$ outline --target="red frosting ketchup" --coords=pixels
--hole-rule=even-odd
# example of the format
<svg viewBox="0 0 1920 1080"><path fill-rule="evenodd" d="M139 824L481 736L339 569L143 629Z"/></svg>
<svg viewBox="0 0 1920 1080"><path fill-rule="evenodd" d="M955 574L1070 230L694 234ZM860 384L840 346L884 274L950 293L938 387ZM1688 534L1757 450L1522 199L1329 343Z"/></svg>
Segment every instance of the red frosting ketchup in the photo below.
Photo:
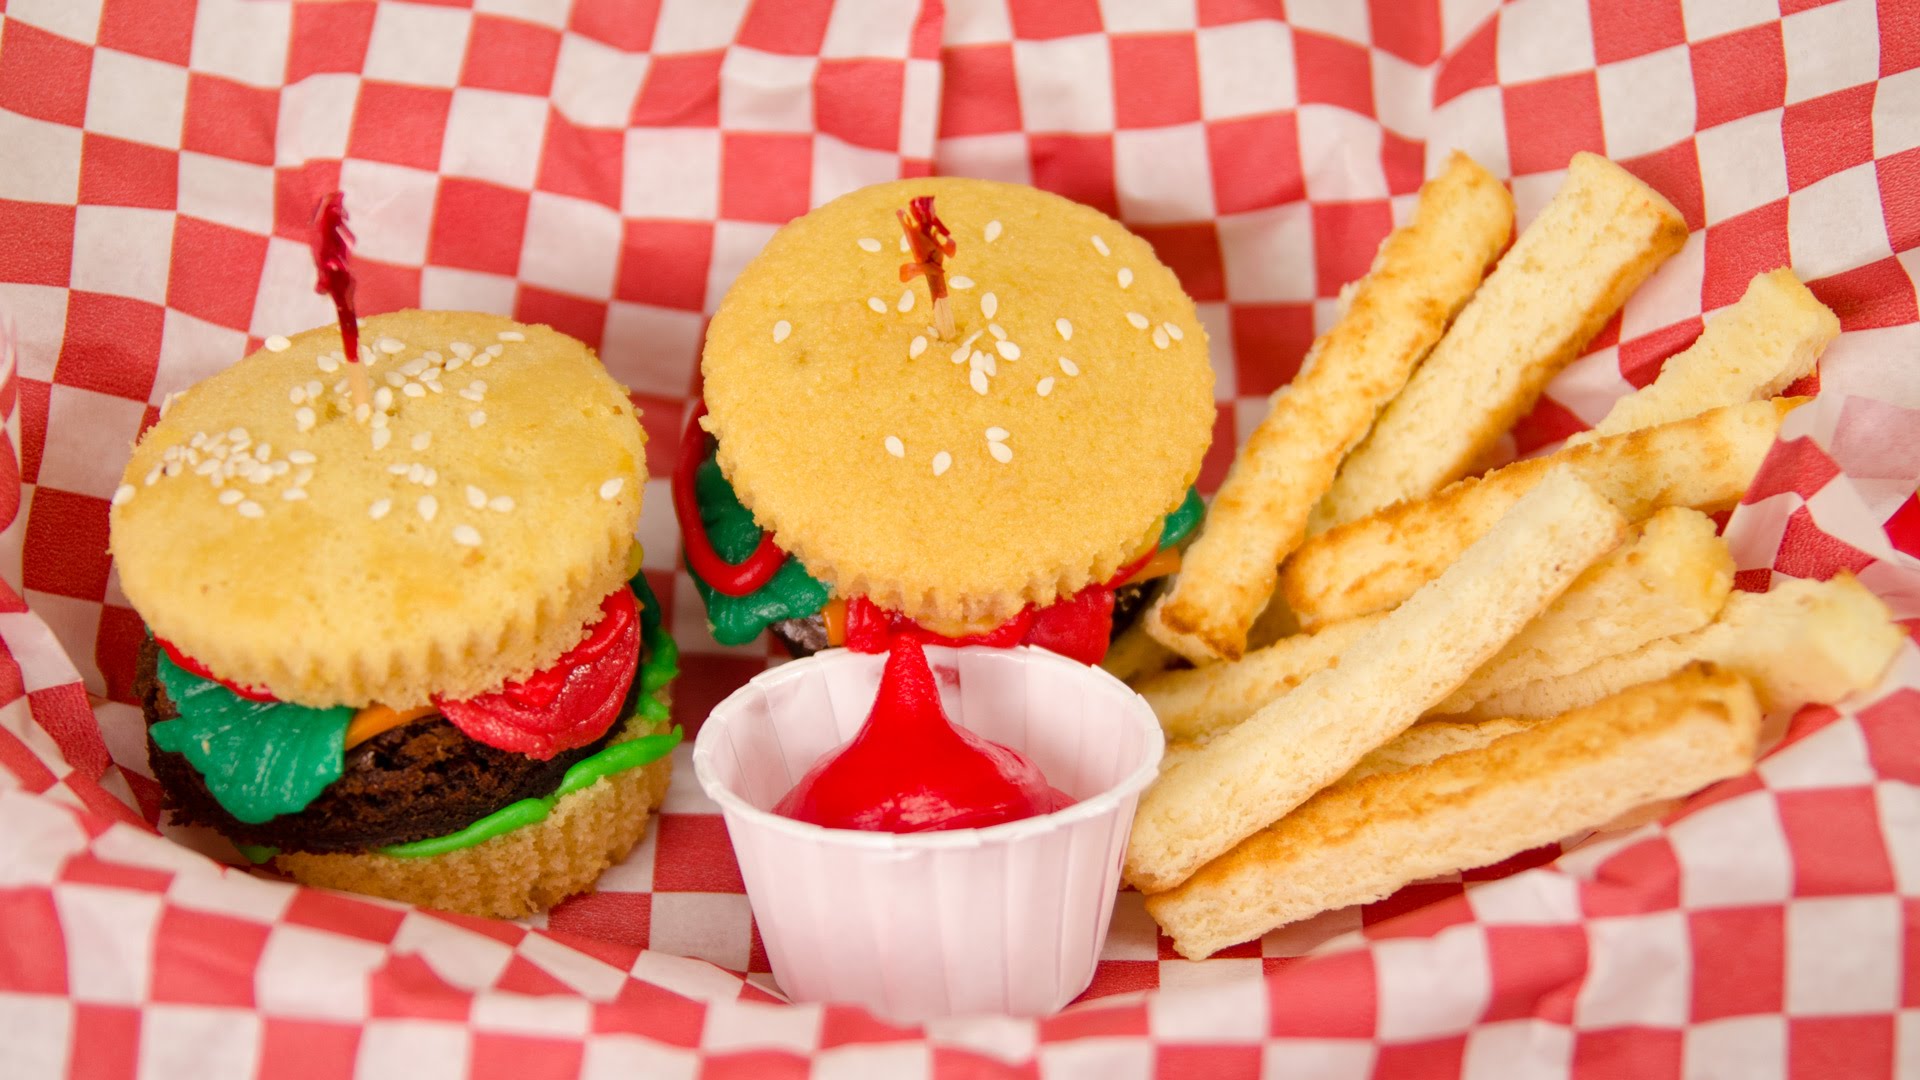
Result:
<svg viewBox="0 0 1920 1080"><path fill-rule="evenodd" d="M872 711L854 739L822 757L773 809L776 814L831 828L901 833L984 827L1053 812L1075 801L1049 785L1039 769L1018 752L953 724L943 711L937 684L918 640L904 635L893 640Z"/></svg>

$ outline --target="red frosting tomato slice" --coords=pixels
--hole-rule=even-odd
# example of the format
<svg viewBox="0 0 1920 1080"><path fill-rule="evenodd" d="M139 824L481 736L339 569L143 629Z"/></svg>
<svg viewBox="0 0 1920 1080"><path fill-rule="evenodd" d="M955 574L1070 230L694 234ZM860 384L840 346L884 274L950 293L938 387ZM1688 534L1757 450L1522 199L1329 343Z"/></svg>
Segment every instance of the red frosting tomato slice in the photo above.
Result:
<svg viewBox="0 0 1920 1080"><path fill-rule="evenodd" d="M639 647L638 613L631 591L622 586L601 603L602 616L591 628L587 638L547 668L522 681L508 683L499 691L459 701L436 699L434 704L451 723L469 737L494 747L545 760L565 750L590 744L601 737L616 719L637 670Z"/></svg>

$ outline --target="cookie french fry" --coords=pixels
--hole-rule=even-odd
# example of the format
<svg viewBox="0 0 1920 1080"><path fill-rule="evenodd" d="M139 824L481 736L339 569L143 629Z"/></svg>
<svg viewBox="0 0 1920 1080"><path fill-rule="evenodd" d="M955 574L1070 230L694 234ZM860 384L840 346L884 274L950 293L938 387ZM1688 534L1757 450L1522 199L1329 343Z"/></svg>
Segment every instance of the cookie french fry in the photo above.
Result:
<svg viewBox="0 0 1920 1080"><path fill-rule="evenodd" d="M1149 702L1170 740L1207 739L1240 722L1316 673L1335 664L1343 652L1378 624L1384 615L1377 614L1331 624L1313 633L1294 634L1235 660L1189 669L1165 671L1137 682L1134 688Z"/></svg>
<svg viewBox="0 0 1920 1080"><path fill-rule="evenodd" d="M1737 503L1773 443L1785 414L1806 398L1777 398L1725 407L1673 423L1604 438L1539 458L1514 463L1485 476L1458 481L1431 498L1396 505L1308 540L1280 571L1281 593L1306 629L1391 608L1439 573L1555 465L1563 465L1604 494L1633 521L1666 507L1684 506L1712 513Z"/></svg>
<svg viewBox="0 0 1920 1080"><path fill-rule="evenodd" d="M1422 720L1390 742L1369 753L1340 779L1342 783L1369 776L1414 767L1450 754L1487 745L1496 739L1528 728L1539 721L1504 718L1479 721L1461 721L1450 719ZM1168 743L1162 759L1161 772L1166 772L1199 751L1205 743L1192 741Z"/></svg>
<svg viewBox="0 0 1920 1080"><path fill-rule="evenodd" d="M1193 960L1320 912L1379 899L1416 880L1491 863L1604 823L1647 802L1689 793L1751 767L1762 713L1751 687L1735 673L1700 665L1474 748L1401 770L1344 780L1202 868L1177 889L1148 897L1145 906L1183 955Z"/></svg>
<svg viewBox="0 0 1920 1080"><path fill-rule="evenodd" d="M1147 634L1142 620L1137 620L1115 638L1099 666L1123 681L1131 682L1135 680L1150 677L1165 670L1177 655Z"/></svg>
<svg viewBox="0 0 1920 1080"><path fill-rule="evenodd" d="M1401 501L1424 498L1462 476L1533 404L1549 380L1579 353L1638 285L1686 241L1686 223L1668 201L1620 167L1591 153L1575 154L1565 183L1536 220L1528 225L1425 362L1381 414L1371 433L1343 464L1334 483L1314 513L1309 529L1314 534Z"/></svg>
<svg viewBox="0 0 1920 1080"><path fill-rule="evenodd" d="M1536 681L1483 699L1459 714L1459 718L1550 715L1593 702L1637 683L1662 678L1694 661L1708 661L1738 672L1751 680L1764 708L1771 712L1790 712L1809 702L1832 703L1874 684L1891 663L1905 636L1882 601L1847 573L1823 582L1783 578L1766 594L1734 592L1716 621L1700 630L1655 642L1635 651L1604 659L1574 673Z"/></svg>
<svg viewBox="0 0 1920 1080"><path fill-rule="evenodd" d="M1243 445L1172 585L1144 617L1150 634L1195 662L1237 657L1246 649L1248 632L1272 593L1278 564L1302 539L1308 515L1330 485L1342 459L1365 436L1378 413L1400 389L1474 291L1511 236L1513 200L1498 180L1465 155L1455 152L1446 170L1423 186L1412 221L1386 238L1368 274L1354 284L1349 306L1334 327L1314 343L1308 360L1292 383L1273 396L1271 411Z"/></svg>
<svg viewBox="0 0 1920 1080"><path fill-rule="evenodd" d="M1788 268L1754 276L1740 300L1710 317L1699 337L1687 349L1666 360L1654 382L1619 400L1595 428L1569 438L1568 445L1577 445L1610 435L1676 421L1714 408L1775 396L1812 370L1815 360L1841 331L1838 320Z"/></svg>
<svg viewBox="0 0 1920 1080"><path fill-rule="evenodd" d="M1205 747L1151 786L1141 799L1125 864L1128 878L1145 891L1170 889L1208 861L1282 816L1351 768L1368 752L1394 738L1461 684L1558 596L1586 566L1619 543L1627 524L1607 500L1567 471L1554 471L1451 567L1345 650L1338 665L1317 673Z"/></svg>

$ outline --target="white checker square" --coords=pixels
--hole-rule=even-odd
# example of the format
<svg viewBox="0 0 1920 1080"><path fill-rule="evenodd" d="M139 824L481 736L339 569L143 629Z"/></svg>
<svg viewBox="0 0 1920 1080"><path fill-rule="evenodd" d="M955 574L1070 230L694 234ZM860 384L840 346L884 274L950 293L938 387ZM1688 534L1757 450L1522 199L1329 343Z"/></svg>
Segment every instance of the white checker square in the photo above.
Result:
<svg viewBox="0 0 1920 1080"><path fill-rule="evenodd" d="M16 370L20 376L45 381L51 380L59 348L63 339L69 291L67 287L0 282L0 319L11 317L16 335Z"/></svg>
<svg viewBox="0 0 1920 1080"><path fill-rule="evenodd" d="M1148 1031L1157 1038L1191 1044L1256 1042L1265 1036L1269 1025L1267 996L1263 974L1263 961L1258 958L1215 958L1204 961L1163 960L1159 968L1159 992L1147 998Z"/></svg>
<svg viewBox="0 0 1920 1080"><path fill-rule="evenodd" d="M45 994L0 993L0 1036L5 1038L8 1067L15 1075L25 1077L69 1076L69 1055L73 1041L74 1005L64 998Z"/></svg>
<svg viewBox="0 0 1920 1080"><path fill-rule="evenodd" d="M656 892L652 898L649 950L671 956L702 960L730 971L741 972L747 971L750 948L750 909L745 894ZM714 972L737 987L735 981L719 972Z"/></svg>
<svg viewBox="0 0 1920 1080"><path fill-rule="evenodd" d="M938 61L911 59L906 62L903 79L901 128L899 135L899 150L904 157L930 161L935 151L941 80L941 70Z"/></svg>
<svg viewBox="0 0 1920 1080"><path fill-rule="evenodd" d="M1386 199L1389 192L1381 163L1382 133L1376 121L1339 107L1323 105L1303 106L1297 113L1301 160L1305 172L1304 181L1308 199L1316 202Z"/></svg>
<svg viewBox="0 0 1920 1080"><path fill-rule="evenodd" d="M535 190L530 197L525 237L518 274L522 281L578 296L604 300L612 295L622 232L620 216L611 209L581 199Z"/></svg>
<svg viewBox="0 0 1920 1080"><path fill-rule="evenodd" d="M1516 235L1537 218L1566 181L1568 171L1561 169L1548 172L1530 174L1512 178L1511 185L1515 207L1515 231Z"/></svg>
<svg viewBox="0 0 1920 1080"><path fill-rule="evenodd" d="M169 211L117 206L80 205L76 207L70 284L73 289L135 298L156 304L165 303L175 213Z"/></svg>
<svg viewBox="0 0 1920 1080"><path fill-rule="evenodd" d="M1312 256L1314 239L1310 207L1303 201L1249 213L1220 216L1218 226L1227 294L1235 303L1304 302L1314 299L1317 280Z"/></svg>
<svg viewBox="0 0 1920 1080"><path fill-rule="evenodd" d="M1101 35L1082 35L1042 41L1015 41L1012 49L1024 128L1031 133L1073 132L1107 134L1115 127L1111 56L1107 39Z"/></svg>
<svg viewBox="0 0 1920 1080"><path fill-rule="evenodd" d="M1700 313L1704 273L1705 231L1691 233L1682 248L1658 268L1654 273L1628 300L1622 311L1621 340L1630 341Z"/></svg>
<svg viewBox="0 0 1920 1080"><path fill-rule="evenodd" d="M1155 1072L1153 1047L1149 1041L1140 1037L1107 1036L1084 1038L1041 1044L1036 1053L1039 1080L1068 1080L1072 1078L1098 1077L1102 1080L1153 1080ZM915 1072L874 1073L866 1075L880 1076L932 1075L930 1070L923 1069Z"/></svg>
<svg viewBox="0 0 1920 1080"><path fill-rule="evenodd" d="M1118 894L1115 901L1109 932L1101 954L1100 960L1121 960L1158 961L1157 927L1147 913L1144 904L1144 896L1136 891L1128 890Z"/></svg>
<svg viewBox="0 0 1920 1080"><path fill-rule="evenodd" d="M52 897L66 941L68 995L77 1002L134 1005L147 1001L154 936L163 902L160 896L89 885L55 884Z"/></svg>
<svg viewBox="0 0 1920 1080"><path fill-rule="evenodd" d="M1429 123L1427 157L1429 163L1444 161L1448 152L1457 149L1468 154L1496 177L1511 176L1510 158L1506 139L1502 92L1499 87L1480 87L1457 96L1437 107Z"/></svg>
<svg viewBox="0 0 1920 1080"><path fill-rule="evenodd" d="M376 6L362 71L366 79L403 84L449 88L458 84L471 25L471 13L459 9L415 4L388 4Z"/></svg>
<svg viewBox="0 0 1920 1080"><path fill-rule="evenodd" d="M708 797L698 783L691 785L678 785L670 786L660 808L661 813L689 814L719 814L719 806ZM683 742L673 753L673 769L683 775L691 775L691 744ZM700 649L702 653L723 652L719 649ZM687 580L686 575L678 575L680 580ZM765 650L757 650L763 657Z"/></svg>
<svg viewBox="0 0 1920 1080"><path fill-rule="evenodd" d="M1370 1041L1354 1039L1315 1039L1269 1038L1262 1048L1262 1075L1284 1077L1312 1077L1316 1080L1366 1080L1374 1074L1377 1049Z"/></svg>
<svg viewBox="0 0 1920 1080"><path fill-rule="evenodd" d="M1596 65L1590 17L1586 0L1517 0L1502 7L1497 35L1497 75L1503 84L1527 82L1589 70Z"/></svg>
<svg viewBox="0 0 1920 1080"><path fill-rule="evenodd" d="M1323 949L1330 953L1347 945L1362 946L1363 917L1361 905L1349 905L1271 930L1259 940L1262 958L1284 958L1305 956ZM1235 400L1236 429L1242 443L1267 412L1270 404L1269 397Z"/></svg>
<svg viewBox="0 0 1920 1080"><path fill-rule="evenodd" d="M1694 87L1689 50L1684 46L1676 46L1598 68L1597 79L1607 156L1616 159L1635 157L1669 146L1694 133Z"/></svg>
<svg viewBox="0 0 1920 1080"><path fill-rule="evenodd" d="M1010 132L989 135L941 138L936 145L936 173L965 176L1015 183L1031 183L1032 178L1028 139L1022 132Z"/></svg>
<svg viewBox="0 0 1920 1080"><path fill-rule="evenodd" d="M258 87L279 87L286 79L286 44L289 40L292 4L257 3L253 0L201 0L196 9L189 63L194 71L213 74Z"/></svg>
<svg viewBox="0 0 1920 1080"><path fill-rule="evenodd" d="M1920 102L1920 67L1883 78L1876 87L1872 114L1873 130L1873 153L1876 158L1886 157L1920 145Z"/></svg>
<svg viewBox="0 0 1920 1080"><path fill-rule="evenodd" d="M1900 1077L1920 1076L1920 1009L1904 1009L1897 1015L1893 1075Z"/></svg>
<svg viewBox="0 0 1920 1080"><path fill-rule="evenodd" d="M1788 1055L1786 1018L1776 1015L1754 1015L1715 1020L1689 1026L1684 1032L1682 1075L1688 1080L1784 1080Z"/></svg>
<svg viewBox="0 0 1920 1080"><path fill-rule="evenodd" d="M1831 723L1782 751L1769 755L1758 764L1757 770L1769 789L1776 791L1813 790L1846 786L1864 786L1873 784L1877 778L1862 731L1856 722Z"/></svg>
<svg viewBox="0 0 1920 1080"><path fill-rule="evenodd" d="M827 58L872 57L895 58L911 54L913 33L918 17L916 5L898 3L893 0L841 0L833 5L819 55ZM956 13L949 13L948 20L958 17Z"/></svg>
<svg viewBox="0 0 1920 1080"><path fill-rule="evenodd" d="M690 129L634 128L625 131L622 212L627 217L709 220L717 217L720 168L720 136L718 130Z"/></svg>
<svg viewBox="0 0 1920 1080"><path fill-rule="evenodd" d="M1217 401L1228 401L1237 396L1237 380L1232 342L1230 310L1228 304L1217 302L1197 302L1195 306L1198 319L1208 338L1207 345L1215 375L1214 396Z"/></svg>
<svg viewBox="0 0 1920 1080"><path fill-rule="evenodd" d="M1003 43L1012 40L1013 32L1006 0L980 0L976 2L952 5L947 12L942 34L942 44L947 47L985 43Z"/></svg>
<svg viewBox="0 0 1920 1080"><path fill-rule="evenodd" d="M187 865L179 868L166 892L169 904L175 908L229 916L261 923L273 923L281 919L297 894L295 888L287 883L241 874L227 874L208 866L202 859L174 845L146 836L148 845L180 854ZM110 711L101 706L102 733L116 762L138 763L144 751L146 726L140 708L119 703L106 703L116 707ZM138 752L131 745L124 756L114 744L116 727L138 741Z"/></svg>
<svg viewBox="0 0 1920 1080"><path fill-rule="evenodd" d="M630 1080L638 1076L651 1080L695 1080L700 1071L700 1060L694 1051L671 1048L638 1036L618 1035L596 1035L586 1044L580 1067L581 1080ZM816 1066L815 1077L822 1075Z"/></svg>
<svg viewBox="0 0 1920 1080"><path fill-rule="evenodd" d="M1286 17L1289 24L1303 29L1322 33L1365 45L1371 43L1370 23L1367 5L1344 0L1291 0L1286 5Z"/></svg>
<svg viewBox="0 0 1920 1080"><path fill-rule="evenodd" d="M386 961L386 951L374 942L297 925L280 924L272 927L254 974L255 1005L263 1013L356 1023L366 1021L369 1011L366 979Z"/></svg>
<svg viewBox="0 0 1920 1080"><path fill-rule="evenodd" d="M471 1022L475 1029L547 1038L581 1038L591 1029L593 1004L583 998L564 994L542 994L493 993L478 995L472 1005Z"/></svg>
<svg viewBox="0 0 1920 1080"><path fill-rule="evenodd" d="M518 944L517 950L521 956L590 1001L605 1003L615 1000L626 985L627 979L624 971L545 935L529 935Z"/></svg>
<svg viewBox="0 0 1920 1080"><path fill-rule="evenodd" d="M1386 51L1375 51L1371 65L1375 110L1379 121L1388 129L1406 137L1415 138L1424 135L1430 114L1436 67L1416 66Z"/></svg>
<svg viewBox="0 0 1920 1080"><path fill-rule="evenodd" d="M651 50L657 54L697 52L733 46L748 5L748 0L663 0L657 17Z"/></svg>
<svg viewBox="0 0 1920 1080"><path fill-rule="evenodd" d="M1869 162L1841 171L1793 193L1789 198L1788 227L1792 266L1806 280L1816 279L1881 260L1892 253L1886 225L1875 209L1880 206L1881 191L1874 163Z"/></svg>
<svg viewBox="0 0 1920 1080"><path fill-rule="evenodd" d="M440 169L443 174L489 181L514 189L533 188L545 139L548 116L547 99L528 95L462 87L453 91L443 143Z"/></svg>
<svg viewBox="0 0 1920 1080"><path fill-rule="evenodd" d="M715 223L706 296L705 310L715 310L726 291L744 268L766 245L779 226L722 220Z"/></svg>
<svg viewBox="0 0 1920 1080"><path fill-rule="evenodd" d="M347 206L352 207L357 256L407 265L424 264L439 180L435 173L390 164L348 158L341 163L341 183Z"/></svg>
<svg viewBox="0 0 1920 1080"><path fill-rule="evenodd" d="M1634 387L1620 375L1618 346L1610 346L1578 358L1567 366L1550 381L1546 395L1566 407L1589 425L1597 424L1619 399L1634 391Z"/></svg>
<svg viewBox="0 0 1920 1080"><path fill-rule="evenodd" d="M1673 825L1667 833L1680 869L1680 900L1688 909L1695 909L1777 902L1793 895L1793 864L1774 800L1764 791L1756 791L1705 807Z"/></svg>
<svg viewBox="0 0 1920 1080"><path fill-rule="evenodd" d="M561 39L551 91L552 105L573 123L584 126L624 128L630 119L633 107L650 65L650 54L616 49L578 34L566 33Z"/></svg>
<svg viewBox="0 0 1920 1080"><path fill-rule="evenodd" d="M1562 1025L1535 1019L1522 1019L1487 1024L1469 1029L1460 1071L1460 1080L1502 1080L1515 1075L1521 1063L1569 1062L1573 1060L1574 1033Z"/></svg>
<svg viewBox="0 0 1920 1080"><path fill-rule="evenodd" d="M809 1054L820 1045L823 1011L760 1002L740 1001L727 1008L714 1010L708 1017L701 1036L701 1050L711 1053L734 1052L753 1050L782 1050L804 1055Z"/></svg>
<svg viewBox="0 0 1920 1080"><path fill-rule="evenodd" d="M1259 21L1199 29L1195 35L1200 86L1201 114L1206 119L1222 119L1277 112L1298 106L1292 31L1280 21Z"/></svg>
<svg viewBox="0 0 1920 1080"><path fill-rule="evenodd" d="M1893 781L1886 781L1875 784L1876 807L1884 832L1893 837L1909 837L1920 835L1920 788ZM1920 895L1920 845L1889 843L1887 848L1897 889L1905 896Z"/></svg>
<svg viewBox="0 0 1920 1080"><path fill-rule="evenodd" d="M279 237L269 237L266 257L253 308L249 329L253 336L263 339L274 334L286 334L335 321L336 315L329 299L314 290L315 272L310 249L306 243ZM428 304L423 295L423 306L449 308L456 306ZM171 382L164 364L161 380ZM174 353L181 359L193 362L182 353ZM182 383L172 389L184 388L189 383ZM210 361L220 363L219 359L210 357Z"/></svg>
<svg viewBox="0 0 1920 1080"><path fill-rule="evenodd" d="M103 47L93 50L84 126L88 131L164 148L178 148L181 144L188 77L185 68Z"/></svg>
<svg viewBox="0 0 1920 1080"><path fill-rule="evenodd" d="M82 434L105 445L130 446L145 415L146 403L55 382L49 392L47 424L50 431L74 438ZM38 476L38 484L101 498L110 498L120 482L125 463L117 453L46 453Z"/></svg>
<svg viewBox="0 0 1920 1080"><path fill-rule="evenodd" d="M248 1010L202 1006L151 1004L141 1009L138 1058L141 1075L155 1077L195 1076L199 1080L242 1080L255 1075L262 1038L262 1019Z"/></svg>
<svg viewBox="0 0 1920 1080"><path fill-rule="evenodd" d="M1777 0L1681 0L1683 19L1688 41L1700 41L1778 19L1780 14Z"/></svg>
<svg viewBox="0 0 1920 1080"><path fill-rule="evenodd" d="M1574 1005L1575 1022L1585 1028L1644 1025L1669 1027L1684 1024L1690 1015L1693 979L1691 942L1684 912L1668 911L1628 917L1588 920L1588 976L1579 988Z"/></svg>
<svg viewBox="0 0 1920 1080"><path fill-rule="evenodd" d="M1707 224L1715 224L1784 197L1788 192L1784 145L1780 136L1782 110L1777 109L1745 117L1701 131L1696 138Z"/></svg>
<svg viewBox="0 0 1920 1080"><path fill-rule="evenodd" d="M1465 895L1478 921L1488 925L1562 925L1579 922L1582 915L1577 881L1571 877L1554 870L1543 868L1494 880L1473 883L1466 890Z"/></svg>
<svg viewBox="0 0 1920 1080"><path fill-rule="evenodd" d="M1786 924L1786 1011L1793 1016L1828 1016L1889 1012L1899 1007L1901 993L1903 918L1901 897L1891 895L1803 898L1788 905Z"/></svg>
<svg viewBox="0 0 1920 1080"><path fill-rule="evenodd" d="M687 396L691 392L692 372L697 367L704 317L699 313L615 300L609 305L600 355L610 374L633 390L652 395L677 398Z"/></svg>
<svg viewBox="0 0 1920 1080"><path fill-rule="evenodd" d="M83 627L90 632L79 640L91 641L99 604L62 597L62 601L81 611L92 609L94 622L60 618L58 612L49 613L36 602L30 611L0 615L0 639L4 639L10 652L22 669L23 687L28 693L73 682L80 678L67 652L62 652L62 643L77 640L63 631L71 627ZM44 727L30 723L31 716L15 713L7 717L10 728L41 757L49 761L61 759L63 755Z"/></svg>
<svg viewBox="0 0 1920 1080"><path fill-rule="evenodd" d="M69 204L77 202L83 131L66 125L46 122L0 109L0 145L7 148L6 168L0 170L0 198L24 201Z"/></svg>
<svg viewBox="0 0 1920 1080"><path fill-rule="evenodd" d="M1194 123L1149 129L1116 131L1113 136L1115 181L1121 217L1134 224L1209 220L1214 217L1213 187L1205 125Z"/></svg>
<svg viewBox="0 0 1920 1080"><path fill-rule="evenodd" d="M490 937L476 933L420 911L408 911L390 942L394 953L416 953L439 976L455 986L474 988L492 986L511 961L513 954L511 947Z"/></svg>
<svg viewBox="0 0 1920 1080"><path fill-rule="evenodd" d="M468 1059L471 1047L470 1033L463 1025L449 1022L403 1019L379 1019L368 1022L361 1031L354 1075L387 1080L461 1080L468 1075Z"/></svg>
<svg viewBox="0 0 1920 1080"><path fill-rule="evenodd" d="M811 174L810 205L817 206L841 195L869 185L898 178L900 174L899 157L891 152L857 146L828 135L817 135L811 141Z"/></svg>
<svg viewBox="0 0 1920 1080"><path fill-rule="evenodd" d="M111 758L126 771L151 778L151 770L147 767L146 726L141 708L123 703L108 701L95 706L95 715L99 721L101 736ZM231 899L226 891L227 879L211 874L185 874L177 876L168 890L169 900L177 907L237 914L270 922L279 913L259 914L254 910L235 911L256 899L254 892L246 888L237 889ZM110 573L106 601L113 604L127 604L117 585L117 568ZM292 895L281 886L281 894Z"/></svg>
<svg viewBox="0 0 1920 1080"><path fill-rule="evenodd" d="M1098 0L1103 28L1109 34L1180 31L1191 31L1197 27L1198 18L1195 0Z"/></svg>
<svg viewBox="0 0 1920 1080"><path fill-rule="evenodd" d="M568 16L567 6L554 4L548 0L474 0L473 10L478 13L506 16L530 23L557 29L565 26Z"/></svg>
<svg viewBox="0 0 1920 1080"><path fill-rule="evenodd" d="M517 287L515 279L506 276L444 267L428 266L423 268L421 279L421 307L429 309L479 311L500 314L511 314ZM308 277L313 276L309 264Z"/></svg>
<svg viewBox="0 0 1920 1080"><path fill-rule="evenodd" d="M178 212L257 234L272 234L274 225L275 176L272 168L194 152L182 152L178 157Z"/></svg>
<svg viewBox="0 0 1920 1080"><path fill-rule="evenodd" d="M728 130L806 132L814 129L812 82L819 62L812 56L788 56L738 46L727 50L721 66L719 89L720 126Z"/></svg>
<svg viewBox="0 0 1920 1080"><path fill-rule="evenodd" d="M651 478L646 481L646 491L641 519L637 529L638 540L643 546L643 566L650 570L674 570L677 565L677 552L680 540L677 523L672 514L669 480L663 478ZM676 430L684 428L679 412L674 412Z"/></svg>
<svg viewBox="0 0 1920 1080"><path fill-rule="evenodd" d="M345 156L358 94L359 80L351 74L314 74L280 90L278 117L275 138L275 162L282 166L298 165L313 159L333 159Z"/></svg>
<svg viewBox="0 0 1920 1080"><path fill-rule="evenodd" d="M1785 101L1790 105L1876 80L1879 73L1880 36L1874 0L1842 0L1786 16L1780 21L1787 79Z"/></svg>
<svg viewBox="0 0 1920 1080"><path fill-rule="evenodd" d="M101 16L102 0L11 0L7 7L6 14L8 20L16 20L54 33L71 40L89 44L95 41Z"/></svg>
<svg viewBox="0 0 1920 1080"><path fill-rule="evenodd" d="M1484 932L1478 925L1454 926L1428 939L1390 939L1374 943L1373 952L1379 998L1376 1036L1383 1041L1411 1041L1452 1034L1470 1026L1484 1013L1490 994L1490 976Z"/></svg>
<svg viewBox="0 0 1920 1080"><path fill-rule="evenodd" d="M1439 9L1443 50L1450 52L1456 49L1489 20L1495 16L1499 8L1500 0L1440 0Z"/></svg>

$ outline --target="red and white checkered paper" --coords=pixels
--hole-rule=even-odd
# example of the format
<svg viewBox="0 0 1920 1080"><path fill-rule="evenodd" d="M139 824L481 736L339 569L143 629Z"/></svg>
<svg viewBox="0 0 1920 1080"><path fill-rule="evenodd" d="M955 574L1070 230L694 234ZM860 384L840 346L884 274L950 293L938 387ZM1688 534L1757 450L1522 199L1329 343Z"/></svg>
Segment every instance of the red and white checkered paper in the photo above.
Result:
<svg viewBox="0 0 1920 1080"><path fill-rule="evenodd" d="M1592 0L1287 0L957 0L953 1L636 0L392 2L0 0L0 304L17 328L18 352L0 345L0 905L0 1074L251 1075L850 1077L1284 1074L1308 1077L1920 1076L1920 651L1907 646L1884 687L1841 709L1808 708L1755 772L1699 794L1659 823L1333 913L1199 963L1176 959L1126 894L1087 999L1046 1021L975 1018L896 1028L849 1007L789 1006L776 997L720 821L682 765L656 829L599 890L525 926L441 915L259 879L196 854L207 838L153 830L157 801L128 687L139 626L106 559L107 506L128 446L162 399L257 347L265 336L327 322L304 242L314 198L340 185L354 216L362 309L473 307L553 324L592 343L644 409L651 440L646 563L687 654L676 714L689 728L770 654L715 646L681 572L666 489L707 313L780 222L853 186L932 171L1025 180L1117 213L1178 270L1211 332L1220 416L1202 487L1217 484L1233 451L1433 167L1459 147L1512 181L1523 223L1547 200L1576 149L1618 159L1680 206L1693 234L1515 432L1518 453L1552 444L1646 381L1758 272L1791 262L1846 328L1730 528L1746 587L1852 569L1912 625L1920 616L1920 366L1920 12L1895 0Z"/></svg>

